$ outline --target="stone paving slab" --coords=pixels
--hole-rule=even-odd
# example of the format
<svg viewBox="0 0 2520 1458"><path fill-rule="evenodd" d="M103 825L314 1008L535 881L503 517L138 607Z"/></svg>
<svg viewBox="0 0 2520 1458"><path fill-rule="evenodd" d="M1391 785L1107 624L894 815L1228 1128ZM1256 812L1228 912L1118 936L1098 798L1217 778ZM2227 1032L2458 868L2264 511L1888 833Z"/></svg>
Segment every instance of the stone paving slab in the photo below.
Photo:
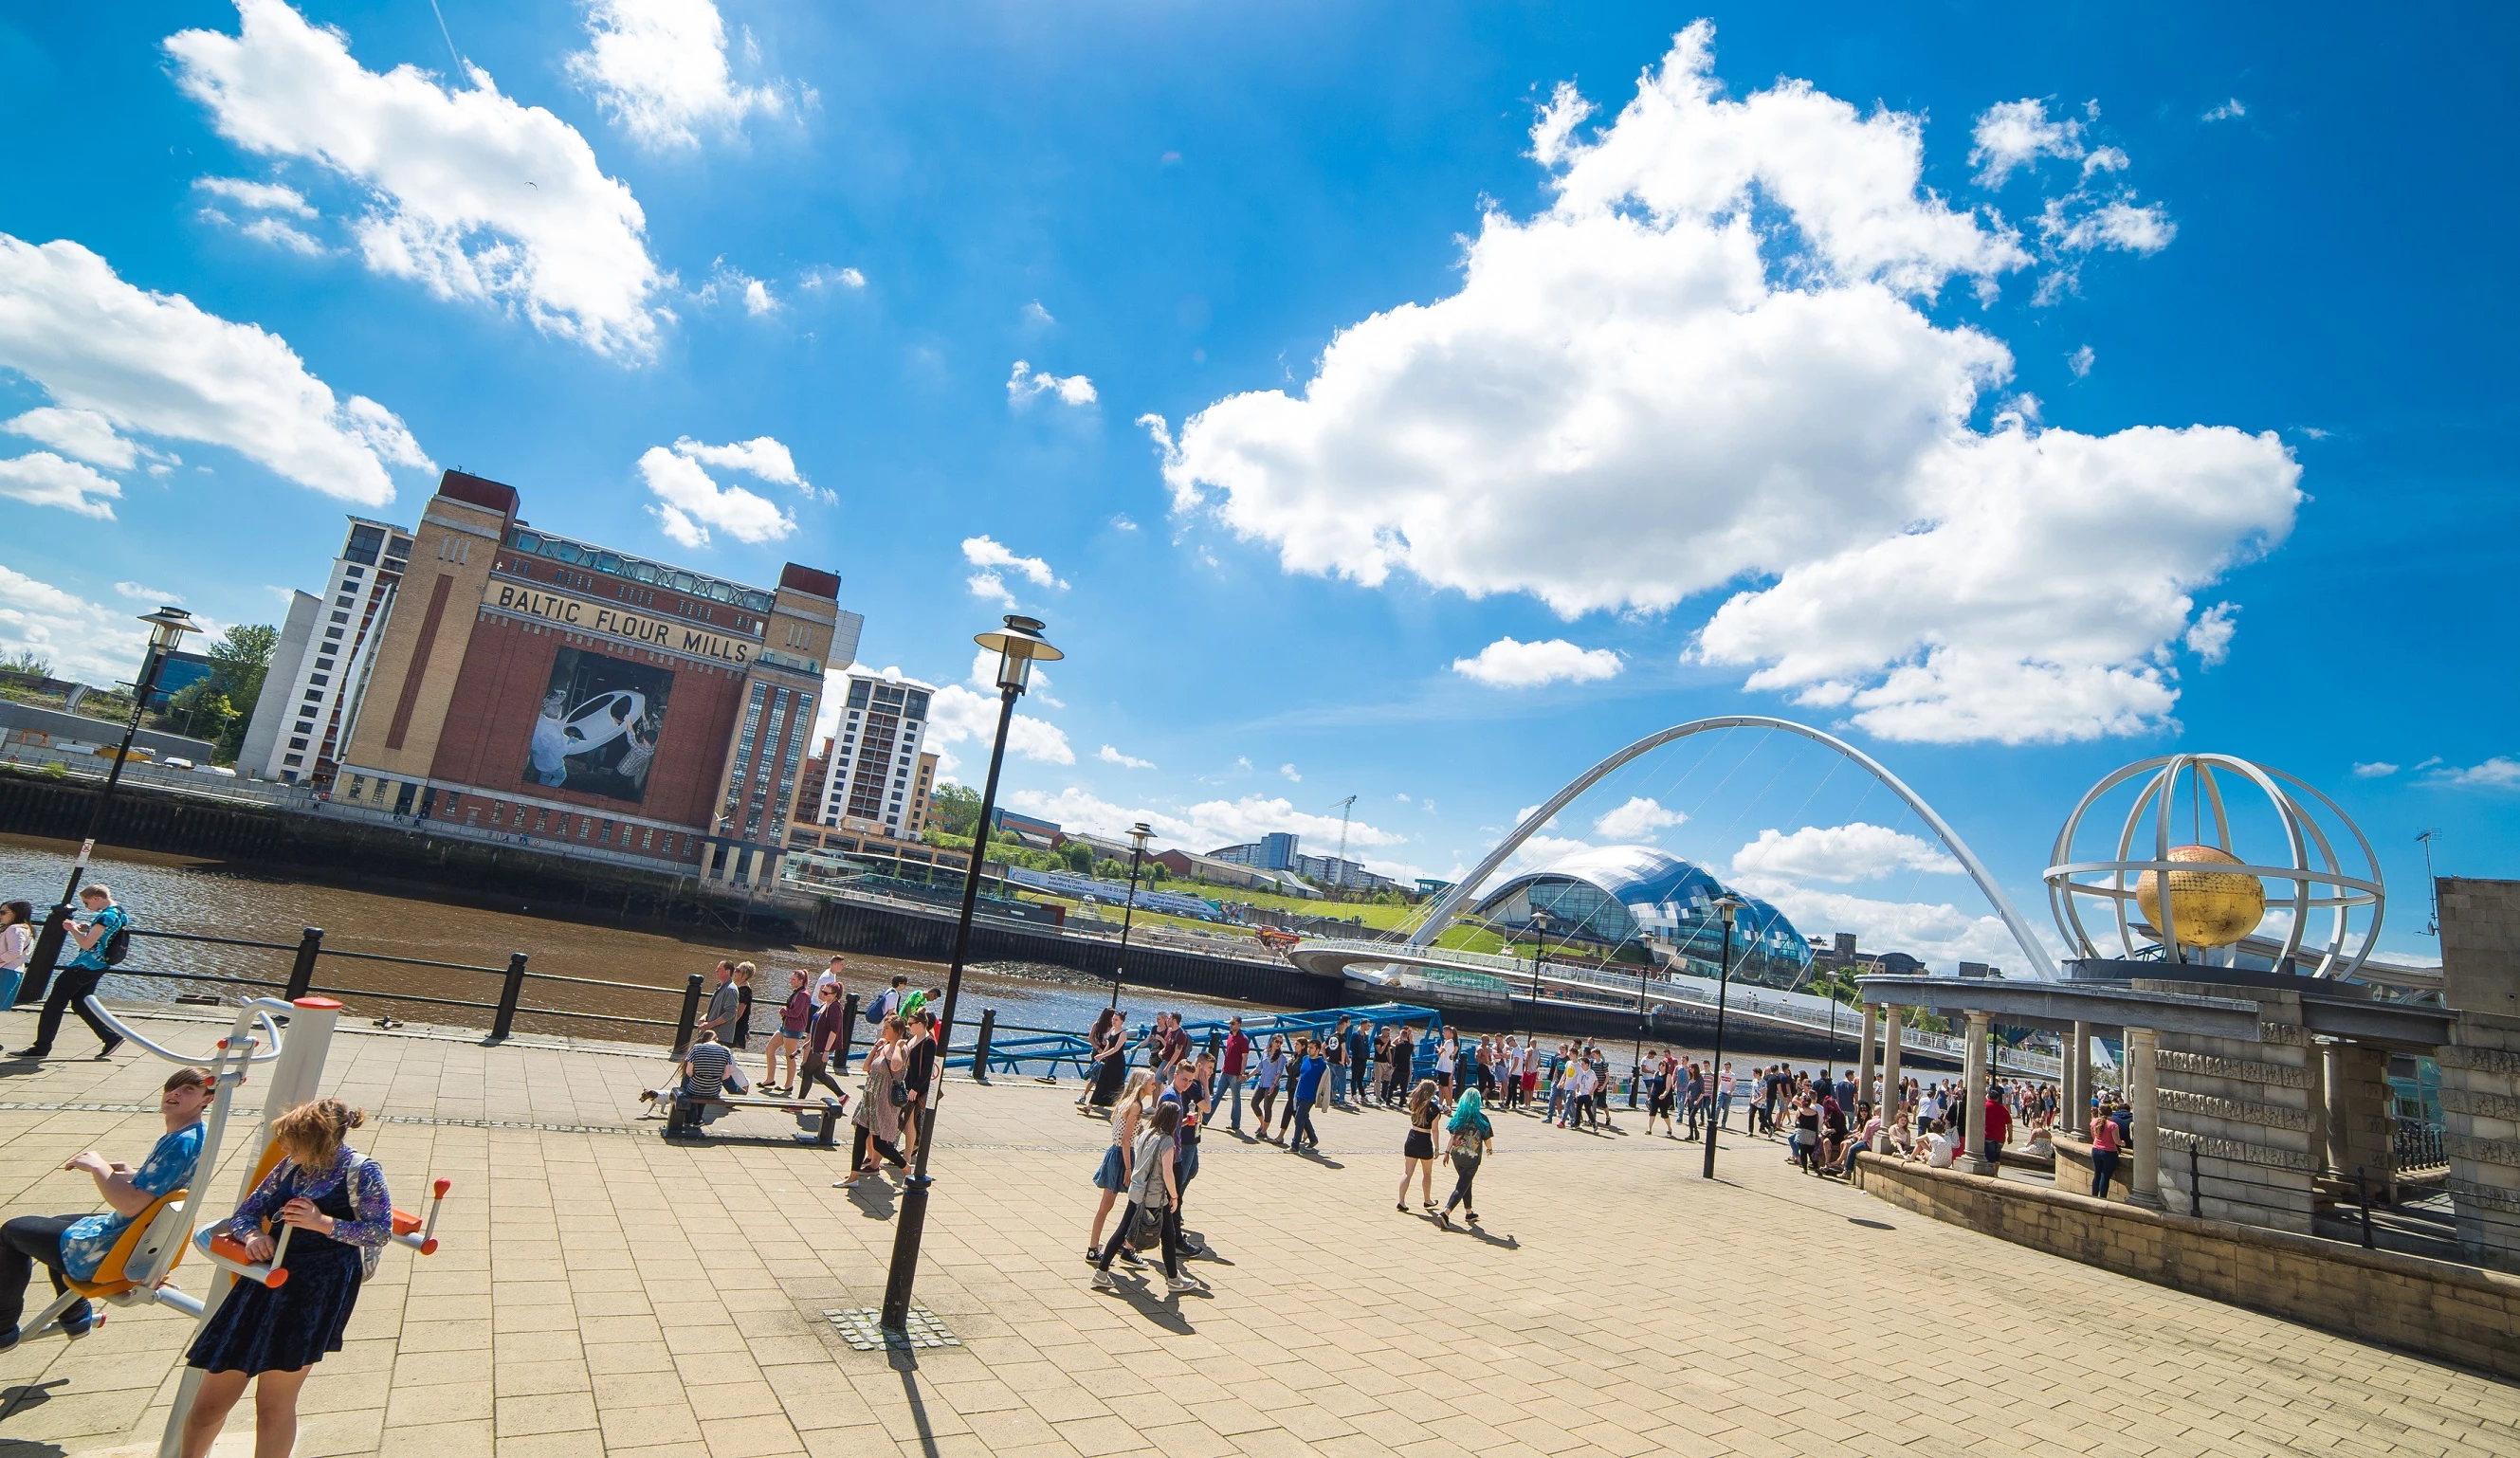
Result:
<svg viewBox="0 0 2520 1458"><path fill-rule="evenodd" d="M1211 1290L1175 1300L1138 1280L1097 1295L1082 1258L1104 1127L1072 1111L1075 1084L953 1082L944 1103L919 1298L964 1344L913 1353L853 1351L824 1313L880 1303L896 1199L890 1187L837 1191L845 1158L794 1142L785 1116L744 1111L714 1127L764 1141L665 1145L636 1097L666 1072L658 1056L580 1041L493 1048L444 1032L342 1030L326 1086L372 1111L365 1139L412 1209L433 1175L455 1180L433 1259L393 1248L363 1297L346 1346L305 1388L299 1454L528 1458L910 1454L2513 1454L2520 1446L2520 1387L2131 1280L1912 1215L1785 1167L1779 1145L1730 1144L1717 1183L1698 1179L1699 1147L1637 1134L1568 1133L1508 1114L1479 1183L1486 1232L1447 1232L1391 1207L1404 1121L1383 1111L1325 1114L1319 1159L1210 1133L1186 1213L1213 1255L1189 1266ZM155 1439L190 1324L163 1309L124 1310L77 1345L51 1338L0 1355L0 1458L87 1454ZM153 1135L157 1061L123 1055L109 1063L0 1064L0 1211L93 1209L90 1182L57 1168L77 1149L142 1150ZM212 1028L167 1021L160 1040L207 1043ZM0 1013L0 1035L22 1043L30 1015Z"/></svg>

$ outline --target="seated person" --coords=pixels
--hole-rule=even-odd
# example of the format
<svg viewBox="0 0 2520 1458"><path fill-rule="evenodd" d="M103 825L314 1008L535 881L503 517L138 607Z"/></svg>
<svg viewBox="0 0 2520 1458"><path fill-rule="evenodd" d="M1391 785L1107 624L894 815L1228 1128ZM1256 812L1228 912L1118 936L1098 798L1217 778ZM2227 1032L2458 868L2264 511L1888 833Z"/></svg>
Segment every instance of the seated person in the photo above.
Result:
<svg viewBox="0 0 2520 1458"><path fill-rule="evenodd" d="M733 1111L721 1101L734 1058L733 1052L719 1041L714 1031L704 1029L698 1034L681 1066L683 1078L677 1093L685 1102L697 1104L697 1120L705 1126Z"/></svg>
<svg viewBox="0 0 2520 1458"><path fill-rule="evenodd" d="M0 1352L14 1348L20 1341L25 1290L36 1261L46 1265L56 1296L66 1291L65 1277L89 1280L135 1216L159 1197L190 1184L205 1133L202 1119L214 1093L213 1076L203 1069L178 1068L162 1085L160 1107L165 1130L138 1170L85 1150L61 1168L89 1173L112 1212L104 1215L14 1217L0 1227ZM82 1299L65 1311L61 1325L69 1338L85 1337L95 1321L92 1305Z"/></svg>

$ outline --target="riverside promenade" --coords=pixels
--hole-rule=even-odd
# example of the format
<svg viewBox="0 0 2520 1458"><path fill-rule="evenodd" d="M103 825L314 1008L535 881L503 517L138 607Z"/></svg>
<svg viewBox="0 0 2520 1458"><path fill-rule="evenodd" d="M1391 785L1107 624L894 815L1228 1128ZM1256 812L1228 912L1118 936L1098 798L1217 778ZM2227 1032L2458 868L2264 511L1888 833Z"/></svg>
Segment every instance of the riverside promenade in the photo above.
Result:
<svg viewBox="0 0 2520 1458"><path fill-rule="evenodd" d="M1323 1158L1296 1157L1212 1129L1186 1214L1211 1254L1187 1265L1213 1290L1173 1300L1131 1280L1117 1297L1091 1292L1082 1256L1105 1129L1072 1111L1075 1082L949 1082L918 1297L962 1343L909 1352L853 1350L824 1313L879 1304L892 1233L889 1190L833 1191L846 1157L787 1140L792 1122L747 1110L714 1127L776 1142L665 1144L636 1097L667 1072L654 1051L525 1038L485 1048L475 1033L343 1025L325 1086L371 1112L355 1142L381 1159L404 1208L417 1208L431 1175L454 1180L432 1259L393 1248L362 1298L349 1342L305 1387L298 1454L410 1458L922 1454L2509 1454L2520 1449L2520 1388L2046 1256L1921 1217L1785 1168L1779 1145L1734 1136L1714 1185L1698 1179L1699 1146L1638 1135L1642 1116L1619 1110L1624 1136L1558 1131L1508 1113L1478 1187L1485 1233L1447 1232L1391 1209L1404 1120L1382 1111L1322 1115ZM0 1354L0 1458L48 1458L155 1444L189 1323L162 1308L123 1309L80 1344L48 1338ZM0 1212L95 1209L92 1184L58 1166L84 1147L134 1160L155 1135L158 1061L125 1054L110 1062L0 1063ZM153 1018L141 1026L177 1046L208 1042L219 1026ZM220 1451L244 1453L249 1403L236 1413ZM32 1015L0 1012L0 1037L22 1043ZM229 1160L251 1159L250 1118L236 1125ZM234 1162L207 1184L222 1202L240 1175ZM199 1291L204 1266L188 1260L178 1282Z"/></svg>

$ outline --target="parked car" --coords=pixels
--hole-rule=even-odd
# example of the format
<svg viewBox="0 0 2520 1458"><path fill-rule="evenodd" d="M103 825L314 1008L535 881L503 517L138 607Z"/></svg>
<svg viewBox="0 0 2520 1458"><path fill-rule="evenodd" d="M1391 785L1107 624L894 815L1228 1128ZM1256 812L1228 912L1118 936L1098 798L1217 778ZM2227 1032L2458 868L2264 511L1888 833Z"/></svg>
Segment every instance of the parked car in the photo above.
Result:
<svg viewBox="0 0 2520 1458"><path fill-rule="evenodd" d="M125 751L118 745L101 745L92 751L95 756L110 759L126 758ZM127 762L152 763L154 758L152 751L144 747L133 747L127 754Z"/></svg>
<svg viewBox="0 0 2520 1458"><path fill-rule="evenodd" d="M171 757L159 763L163 768L189 771L198 768L193 761L180 757Z"/></svg>

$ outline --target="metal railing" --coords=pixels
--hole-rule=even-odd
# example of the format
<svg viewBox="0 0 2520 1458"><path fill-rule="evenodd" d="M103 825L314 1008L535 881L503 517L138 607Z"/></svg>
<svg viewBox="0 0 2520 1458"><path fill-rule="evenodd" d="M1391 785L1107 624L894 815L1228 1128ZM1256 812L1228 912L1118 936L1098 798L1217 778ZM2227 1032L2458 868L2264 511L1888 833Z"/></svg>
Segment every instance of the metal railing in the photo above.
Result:
<svg viewBox="0 0 2520 1458"><path fill-rule="evenodd" d="M526 952L513 952L505 966L485 966L324 947L324 930L309 926L296 944L136 928L129 928L136 951L143 943L185 948L242 949L251 952L289 953L286 972L280 977L240 975L235 959L218 957L208 965L153 966L129 960L112 968L107 978L149 979L179 984L204 984L265 990L291 1000L311 995L487 1012L490 1040L509 1038L518 1016L561 1019L628 1027L677 1029L675 1046L685 1040L702 979L695 973L679 988L529 971ZM360 963L470 975L496 981L483 997L449 996L386 987L338 985L338 979L319 981L331 963ZM522 999L528 982L560 987L592 989L682 1001L680 1019L643 1016L630 1011L528 1005Z"/></svg>
<svg viewBox="0 0 2520 1458"><path fill-rule="evenodd" d="M1711 1009L1718 1000L1717 980L1657 969L1641 969L1642 977L1605 976L1546 962L1540 967L1541 982L1615 999L1610 1005L1636 1005L1642 981L1645 1001L1679 1002ZM1735 982L1724 996L1728 1010L1815 1032L1839 1031L1860 1038L1861 1011L1822 997ZM1507 980L1510 996L1515 977L1528 989L1532 961L1488 953L1447 950L1410 961L1388 961L1395 950L1390 945L1342 939L1323 939L1303 944L1303 950L1331 950L1385 960L1388 966L1443 965L1489 972ZM2003 1048L1996 1054L1998 1063L2040 1078L2062 1078L2062 1060L2054 1055ZM1903 1027L1902 1045L1957 1060L1965 1057L1964 1038Z"/></svg>

